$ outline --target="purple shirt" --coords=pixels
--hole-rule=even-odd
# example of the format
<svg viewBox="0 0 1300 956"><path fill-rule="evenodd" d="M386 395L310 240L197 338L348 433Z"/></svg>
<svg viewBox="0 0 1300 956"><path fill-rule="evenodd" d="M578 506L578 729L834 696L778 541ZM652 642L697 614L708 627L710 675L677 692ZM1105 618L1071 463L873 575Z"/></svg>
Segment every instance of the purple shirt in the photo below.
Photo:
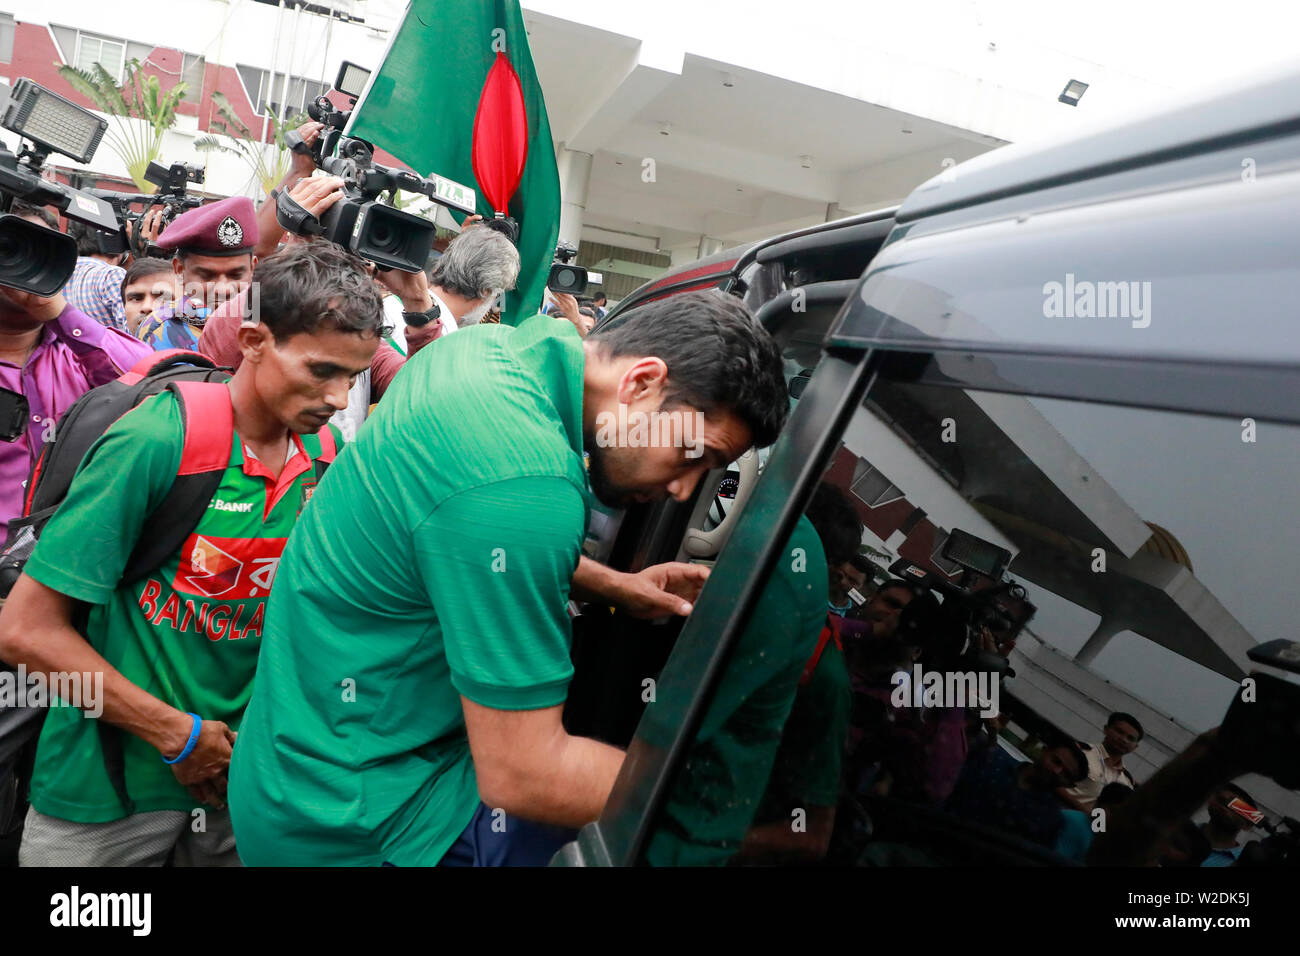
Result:
<svg viewBox="0 0 1300 956"><path fill-rule="evenodd" d="M35 349L22 369L0 360L0 386L24 394L31 408L27 431L12 443L0 442L0 521L6 522L21 514L26 481L47 436L53 434L51 426L85 392L116 378L152 352L149 346L121 332L108 328L85 315L69 303L57 318L45 324Z"/></svg>

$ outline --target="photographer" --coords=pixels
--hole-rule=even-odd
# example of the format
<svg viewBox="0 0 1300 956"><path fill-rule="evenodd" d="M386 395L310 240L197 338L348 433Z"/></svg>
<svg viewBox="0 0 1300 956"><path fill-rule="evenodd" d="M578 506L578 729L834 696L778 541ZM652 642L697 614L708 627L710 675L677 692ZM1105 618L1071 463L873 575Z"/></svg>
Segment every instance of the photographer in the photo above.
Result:
<svg viewBox="0 0 1300 956"><path fill-rule="evenodd" d="M493 229L476 227L464 231L453 240L431 269L429 282L432 299L442 313L451 318L457 328L480 323L502 292L513 288L520 268L518 252L508 238Z"/></svg>
<svg viewBox="0 0 1300 956"><path fill-rule="evenodd" d="M0 443L0 520L6 522L21 514L25 485L45 439L52 436L56 421L82 394L121 375L148 353L148 348L124 333L100 324L70 304L62 293L47 298L0 287L0 387L24 395L30 408L27 428L14 442ZM46 210L15 201L12 213L33 223L48 227L53 216Z"/></svg>
<svg viewBox="0 0 1300 956"><path fill-rule="evenodd" d="M277 222L275 197L278 192L286 190L297 196L293 191L300 182L311 178L317 167L311 153L290 152L290 169L276 187L259 205L257 211L257 236L254 252L258 258L273 255L287 231ZM324 124L314 121L308 121L295 130L308 147L314 146L324 129Z"/></svg>
<svg viewBox="0 0 1300 956"><path fill-rule="evenodd" d="M106 326L123 331L127 328L123 306L119 292L125 271L122 267L123 253L103 251L111 238L104 232L79 223L70 223L68 232L77 242L78 259L74 270L63 291L64 296L78 310Z"/></svg>
<svg viewBox="0 0 1300 956"><path fill-rule="evenodd" d="M408 359L451 326L454 330L456 310L469 316L469 306L477 307L477 302L464 302L449 289L431 289L425 274L394 271L378 273L377 282L400 298L405 322L403 339ZM369 407L380 400L406 359L386 343L381 343L367 372L358 377L348 398L348 405L334 420L346 441L351 441L369 413ZM218 364L239 368L240 356L235 337L247 305L243 296L210 315L197 349ZM292 190L293 199L314 216L319 216L341 199L343 180L330 175L303 179ZM455 275L466 269L473 276L506 283L511 288L519 267L519 255L502 234L492 233L500 242L489 242L489 249L502 252L501 242L509 248L504 254L512 269L483 268L483 256L463 255L458 251L452 260ZM443 259L475 232L490 232L471 228L452 240ZM291 234L282 248L291 248L304 242L321 242L316 239L303 239ZM435 320L433 304L438 304L441 314ZM483 311L490 307L494 298L488 298Z"/></svg>

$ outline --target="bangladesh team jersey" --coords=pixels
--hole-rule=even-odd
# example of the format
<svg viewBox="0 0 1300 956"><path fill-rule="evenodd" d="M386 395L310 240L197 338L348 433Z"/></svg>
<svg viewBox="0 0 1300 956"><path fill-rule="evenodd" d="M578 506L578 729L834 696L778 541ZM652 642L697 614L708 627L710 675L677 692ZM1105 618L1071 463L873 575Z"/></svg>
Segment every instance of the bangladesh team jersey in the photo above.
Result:
<svg viewBox="0 0 1300 956"><path fill-rule="evenodd" d="M572 673L567 600L589 514L582 446L583 344L572 325L539 315L513 327L481 324L437 340L406 364L345 453L330 469L288 544L267 619L254 693L231 761L229 803L241 859L248 865L436 865L468 823L479 802L460 696L497 710L541 709L563 703Z"/></svg>
<svg viewBox="0 0 1300 956"><path fill-rule="evenodd" d="M85 635L90 644L127 679L180 710L223 721L237 731L249 697L264 623L265 606L288 535L317 481L312 459L322 453L319 435L293 436L290 455L277 481L257 459L247 457L237 435L232 435L228 466L205 513L182 547L151 575L130 585L118 583L144 522L169 491L180 463L184 434L180 409L172 392L152 396L113 424L87 453L64 502L49 521L25 570L39 583L91 605ZM96 722L74 707L51 707L41 733L30 801L40 813L81 823L105 822L126 816L105 768ZM125 784L137 811L190 810L196 805L154 748L132 734L122 732Z"/></svg>

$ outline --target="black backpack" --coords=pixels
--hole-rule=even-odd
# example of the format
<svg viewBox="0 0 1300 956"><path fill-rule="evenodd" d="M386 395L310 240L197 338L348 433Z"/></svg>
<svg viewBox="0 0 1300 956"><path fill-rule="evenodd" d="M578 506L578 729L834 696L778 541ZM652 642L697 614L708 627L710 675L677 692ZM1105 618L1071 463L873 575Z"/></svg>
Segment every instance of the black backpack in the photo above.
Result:
<svg viewBox="0 0 1300 956"><path fill-rule="evenodd" d="M0 558L0 602L7 598L35 547L45 525L67 495L74 476L90 447L115 421L149 397L169 388L176 393L188 431L190 423L178 382L223 382L229 380L231 369L217 366L205 356L184 350L166 350L148 355L127 373L82 395L58 421L53 439L44 445L27 484L23 514L11 520ZM221 456L220 468L178 476L167 496L147 521L121 579L133 581L155 570L178 548L201 519L224 474L226 455ZM37 740L45 714L45 708L0 708L0 839L20 826ZM120 800L130 813L133 806L126 792L119 730L100 720L99 729L107 768ZM74 623L84 631L85 611L82 607Z"/></svg>

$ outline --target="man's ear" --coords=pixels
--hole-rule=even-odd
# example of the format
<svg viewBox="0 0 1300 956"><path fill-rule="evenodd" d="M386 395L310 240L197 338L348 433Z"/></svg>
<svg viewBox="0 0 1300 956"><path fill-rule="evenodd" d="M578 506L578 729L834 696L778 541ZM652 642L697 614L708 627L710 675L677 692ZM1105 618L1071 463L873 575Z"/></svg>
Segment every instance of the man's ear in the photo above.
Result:
<svg viewBox="0 0 1300 956"><path fill-rule="evenodd" d="M274 348L274 338L272 333L265 323L242 323L237 331L237 342L245 362L260 363L270 349Z"/></svg>
<svg viewBox="0 0 1300 956"><path fill-rule="evenodd" d="M664 360L653 356L638 359L626 368L619 381L617 395L619 403L629 405L640 401L653 400L662 393L667 380L668 371Z"/></svg>
<svg viewBox="0 0 1300 956"><path fill-rule="evenodd" d="M173 273L178 276L183 276L184 268L181 257L177 253L172 260Z"/></svg>

